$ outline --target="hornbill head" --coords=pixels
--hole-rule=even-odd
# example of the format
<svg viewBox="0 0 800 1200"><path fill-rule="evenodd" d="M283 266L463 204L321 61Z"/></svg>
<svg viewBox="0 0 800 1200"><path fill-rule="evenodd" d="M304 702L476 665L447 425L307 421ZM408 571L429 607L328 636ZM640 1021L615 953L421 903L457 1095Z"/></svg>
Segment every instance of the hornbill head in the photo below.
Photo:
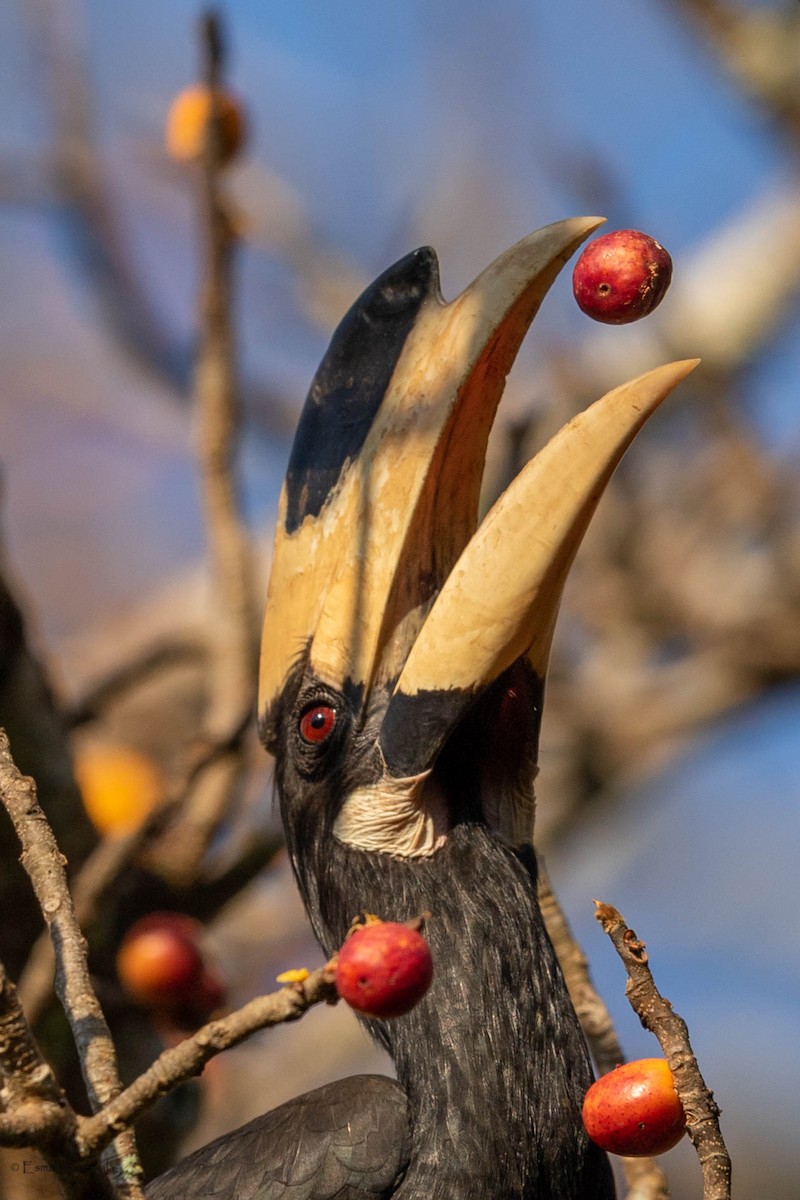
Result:
<svg viewBox="0 0 800 1200"><path fill-rule="evenodd" d="M428 247L415 251L387 270L359 298L338 327L306 400L283 488L264 626L259 709L262 737L277 759L278 785L291 853L312 919L324 943L332 940L319 900L319 875L325 871L323 846L331 836L350 847L406 860L434 857L459 823L481 822L511 846L531 841L535 763L545 672L562 590L570 565L604 487L633 436L664 397L694 367L694 360L666 365L616 389L569 422L519 474L479 525L478 510L487 441L508 370L547 290L572 252L602 221L581 217L547 226L512 246L451 303L440 296L437 256Z"/></svg>

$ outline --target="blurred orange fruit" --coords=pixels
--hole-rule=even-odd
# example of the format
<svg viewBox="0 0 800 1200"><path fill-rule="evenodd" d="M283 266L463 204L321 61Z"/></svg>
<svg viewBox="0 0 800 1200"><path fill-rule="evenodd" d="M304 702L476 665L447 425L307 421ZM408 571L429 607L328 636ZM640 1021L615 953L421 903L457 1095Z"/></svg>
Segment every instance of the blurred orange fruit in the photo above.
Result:
<svg viewBox="0 0 800 1200"><path fill-rule="evenodd" d="M118 949L116 961L118 979L129 996L138 1004L166 1016L179 1028L196 1028L207 1021L225 1003L225 987L214 966L207 963L200 943L204 929L199 922L180 912L153 912L140 919L126 931Z"/></svg>
<svg viewBox="0 0 800 1200"><path fill-rule="evenodd" d="M121 943L117 955L117 971L120 981L133 999L145 1006L173 1005L187 999L203 977L205 964L197 942L200 926L185 914L167 912L151 914L137 922L126 934Z"/></svg>
<svg viewBox="0 0 800 1200"><path fill-rule="evenodd" d="M134 749L120 745L88 745L77 753L74 765L75 775L87 813L98 832L104 835L120 836L131 833L138 828L163 795L164 787L160 772L150 759Z"/></svg>
<svg viewBox="0 0 800 1200"><path fill-rule="evenodd" d="M186 88L175 97L169 109L165 131L165 143L168 155L181 162L193 161L202 158L211 105L210 92L206 85L195 84ZM240 102L228 91L220 90L220 150L222 163L227 164L240 150L245 138L245 117Z"/></svg>

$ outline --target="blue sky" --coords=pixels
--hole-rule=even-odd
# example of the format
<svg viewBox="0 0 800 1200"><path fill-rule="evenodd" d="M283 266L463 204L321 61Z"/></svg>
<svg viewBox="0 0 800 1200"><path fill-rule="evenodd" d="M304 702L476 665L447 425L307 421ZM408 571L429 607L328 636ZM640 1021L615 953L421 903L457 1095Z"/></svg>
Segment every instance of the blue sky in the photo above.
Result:
<svg viewBox="0 0 800 1200"><path fill-rule="evenodd" d="M230 33L230 73L252 115L251 157L296 188L315 231L370 277L414 244L430 242L440 249L445 293L457 292L494 254L539 224L581 211L601 209L612 227L634 225L654 234L671 250L678 271L704 239L766 192L793 182L779 138L757 107L743 99L713 55L700 46L668 4L653 0L570 0L569 4L532 5L526 0L443 2L411 0L392 6L348 0L336 5L310 0L275 6L248 0L234 0L225 7ZM130 138L158 139L168 98L196 73L195 6L182 0L118 7L87 0L87 39L100 128L109 146ZM764 401L753 410L767 435L774 420L782 437L792 426L800 356L794 336L785 336L755 379ZM244 349L263 360L263 368L291 376L293 388L308 375L325 339L275 337L263 326ZM543 325L581 334L585 328L566 292L554 296L543 315ZM183 268L179 305L186 309L191 278ZM599 172L586 177L586 163L599 165ZM181 261L190 262L188 240Z"/></svg>

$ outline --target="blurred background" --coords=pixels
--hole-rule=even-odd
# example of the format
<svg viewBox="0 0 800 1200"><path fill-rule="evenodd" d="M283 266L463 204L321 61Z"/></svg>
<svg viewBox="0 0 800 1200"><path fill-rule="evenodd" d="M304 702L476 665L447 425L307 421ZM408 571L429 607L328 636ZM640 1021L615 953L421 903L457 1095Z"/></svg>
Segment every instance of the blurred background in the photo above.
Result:
<svg viewBox="0 0 800 1200"><path fill-rule="evenodd" d="M619 471L576 566L557 637L542 750L537 839L631 1058L658 1053L626 1005L622 968L593 918L592 898L614 903L648 944L656 980L688 1023L701 1066L721 1105L738 1200L795 1197L800 1104L800 938L797 921L800 826L800 542L797 464L800 451L800 11L795 0L613 0L532 6L524 0L404 0L404 4L230 1L220 10L226 33L226 79L246 113L247 145L221 181L227 215L237 235L232 306L242 424L236 475L248 542L243 570L260 608L265 595L272 521L297 411L333 328L365 283L417 244L436 247L449 299L506 247L542 223L590 212L653 234L674 256L674 285L654 316L626 328L592 324L573 303L568 268L554 286L512 372L488 458L487 504L557 425L612 386L664 360L700 355L704 363L642 435ZM186 0L7 0L0 8L0 452L3 552L0 711L19 765L34 774L75 871L89 857L107 873L86 899L98 985L118 1030L135 1029L136 1065L177 1027L129 1004L114 975L114 947L136 917L173 907L201 921L203 948L232 1005L272 986L278 970L320 962L280 851L267 758L220 692L220 592L193 385L203 260L197 168L169 158L162 135L172 97L201 73L197 5ZM160 1123L194 1146L319 1081L385 1063L340 1005L230 1051L179 1097ZM160 813L138 834L86 819L72 776L99 748L132 748L157 770ZM0 933L3 955L57 1046L44 968L28 954L37 934L9 827L1 827L3 911L29 912ZM677 1200L701 1195L699 1167L685 1144L663 1160ZM6 1177L7 1196L36 1195L29 1182ZM175 867L174 846L192 844L194 857Z"/></svg>

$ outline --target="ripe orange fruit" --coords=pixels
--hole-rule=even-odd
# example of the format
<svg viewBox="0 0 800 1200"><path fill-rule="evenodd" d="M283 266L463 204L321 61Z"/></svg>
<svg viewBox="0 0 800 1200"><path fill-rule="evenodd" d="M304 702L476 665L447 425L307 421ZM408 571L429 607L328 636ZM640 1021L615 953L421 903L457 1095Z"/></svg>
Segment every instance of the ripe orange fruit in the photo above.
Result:
<svg viewBox="0 0 800 1200"><path fill-rule="evenodd" d="M178 161L187 162L201 159L211 107L210 91L205 84L195 84L186 88L175 97L169 109L165 131L165 145L170 156ZM241 104L229 91L220 90L220 151L222 164L228 164L240 150L245 140L246 128L245 118Z"/></svg>
<svg viewBox="0 0 800 1200"><path fill-rule="evenodd" d="M120 745L88 745L76 754L74 771L86 811L99 833L108 836L118 836L134 832L163 795L164 785L159 771L150 759L132 748Z"/></svg>
<svg viewBox="0 0 800 1200"><path fill-rule="evenodd" d="M675 1146L684 1134L686 1122L683 1107L675 1089L672 1074L665 1059L651 1058L623 1064L596 1081L587 1091L583 1106L583 1122L589 1137L604 1149L612 1153L632 1157L658 1155Z"/></svg>
<svg viewBox="0 0 800 1200"><path fill-rule="evenodd" d="M427 942L421 934L405 925L392 922L377 922L360 927L345 941L338 955L336 974L336 985L339 995L352 1007L361 1014L383 1018L398 1017L409 1011L427 991L433 975L432 956Z"/></svg>

